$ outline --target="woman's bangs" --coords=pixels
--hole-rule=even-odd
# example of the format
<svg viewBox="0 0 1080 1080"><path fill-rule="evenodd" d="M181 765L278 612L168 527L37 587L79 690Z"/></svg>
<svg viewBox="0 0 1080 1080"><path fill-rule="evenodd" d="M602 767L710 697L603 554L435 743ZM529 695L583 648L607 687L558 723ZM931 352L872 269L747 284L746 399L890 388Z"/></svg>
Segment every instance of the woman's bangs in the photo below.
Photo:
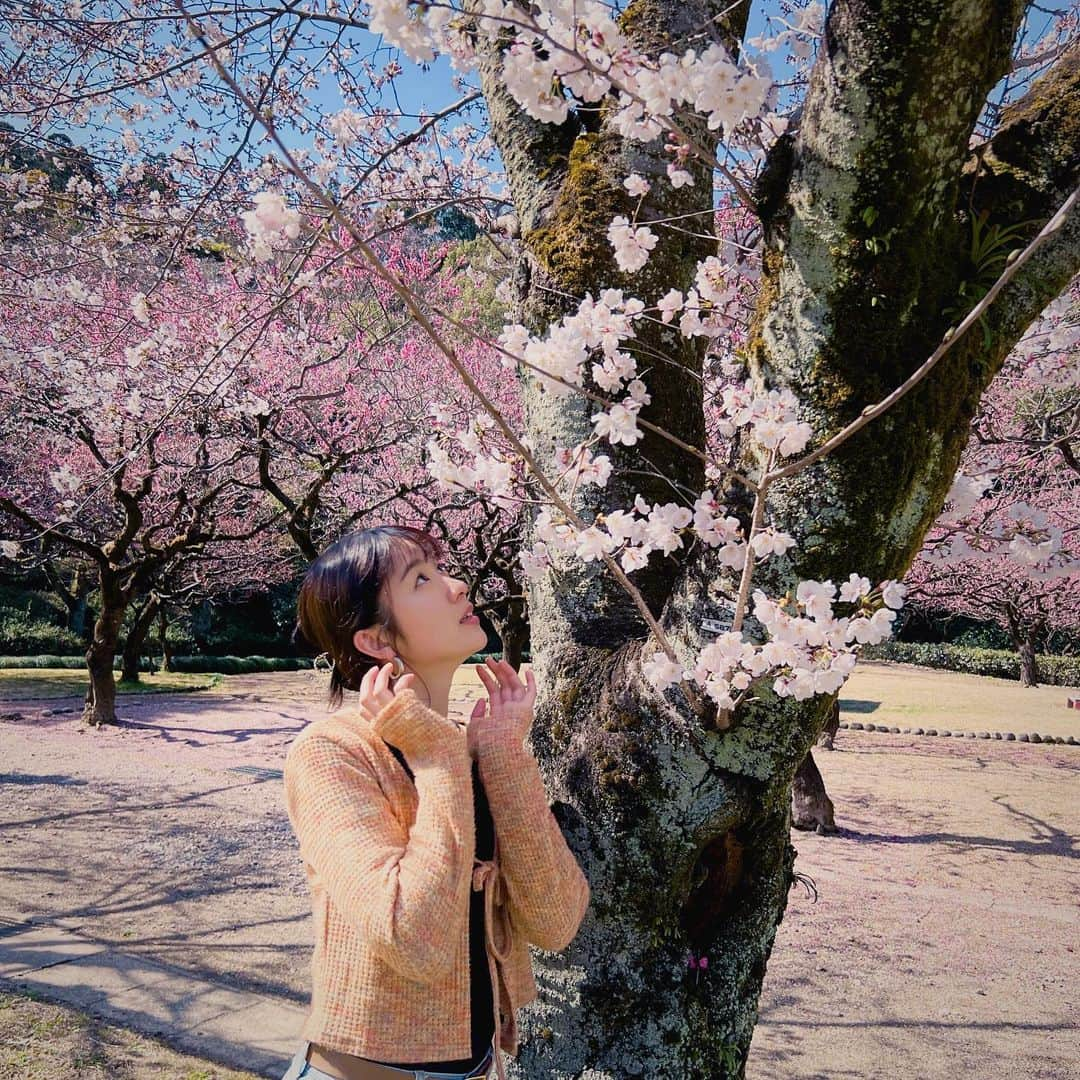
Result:
<svg viewBox="0 0 1080 1080"><path fill-rule="evenodd" d="M411 562L418 558L428 558L437 565L441 562L443 555L440 545L434 538L421 530L409 530L409 535L403 536L399 533L391 537L385 555L384 565L388 567L392 580L397 581Z"/></svg>

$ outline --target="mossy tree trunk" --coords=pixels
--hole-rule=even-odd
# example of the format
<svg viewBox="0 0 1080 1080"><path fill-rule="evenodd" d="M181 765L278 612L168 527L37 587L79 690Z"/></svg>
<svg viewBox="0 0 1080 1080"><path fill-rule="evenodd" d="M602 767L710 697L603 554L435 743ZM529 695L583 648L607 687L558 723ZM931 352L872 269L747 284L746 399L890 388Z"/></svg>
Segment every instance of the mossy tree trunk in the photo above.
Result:
<svg viewBox="0 0 1080 1080"><path fill-rule="evenodd" d="M560 989L522 1013L522 1047L512 1075L605 1078L658 1075L713 1080L744 1076L762 980L793 877L794 850L790 841L792 781L832 711L829 697L798 703L761 691L723 732L701 731L696 744L676 734L694 716L679 692L657 695L640 674L641 654L653 651L636 608L601 563L528 584L533 664L544 692L530 738L567 837L591 880L592 904L578 937L563 954L537 954L541 985ZM793 390L820 442L903 382L930 354L951 322L959 284L969 276L970 214L986 209L992 222L1046 221L1078 182L1076 50L1007 111L994 142L972 154L968 143L985 96L1007 69L1024 4L975 0L836 1L831 10L799 124L774 147L755 195L765 237L761 291L745 358L758 386ZM982 392L1024 330L1077 271L1078 223L1075 213L1000 295L986 318L989 346L978 329L965 335L917 390L832 455L776 489L772 519L799 542L787 557L764 564L760 585L779 596L799 578L902 578L944 502ZM534 122L499 86L500 50L492 47L481 67L482 86L519 220L524 253L515 273L518 319L537 334L575 305L565 298L622 287L652 305L670 288L688 289L696 263L717 246L664 228L644 272L627 281L614 264L605 229L614 214L634 212L621 180L634 170L655 182L641 219L712 210L710 170L694 164L695 185L674 191L664 178L663 137L648 146L623 141L607 122L608 101L557 126ZM707 548L650 559L634 580L685 661L706 644L701 618L725 618L735 584ZM653 400L640 414L699 450L704 444L701 338L689 343L670 328L650 322L631 344ZM659 503L705 488L701 461L648 432L635 448L603 446L615 468L607 488L581 488L573 506L583 519L630 503L635 493ZM744 31L747 5L633 0L622 20L641 43L661 49L706 24L734 51ZM552 452L592 436L592 401L547 396L523 373L526 430L540 461L552 471ZM710 146L701 118L684 114L676 120ZM689 953L710 961L698 977L686 966ZM642 475L643 454L662 476ZM759 465L744 446L743 466Z"/></svg>

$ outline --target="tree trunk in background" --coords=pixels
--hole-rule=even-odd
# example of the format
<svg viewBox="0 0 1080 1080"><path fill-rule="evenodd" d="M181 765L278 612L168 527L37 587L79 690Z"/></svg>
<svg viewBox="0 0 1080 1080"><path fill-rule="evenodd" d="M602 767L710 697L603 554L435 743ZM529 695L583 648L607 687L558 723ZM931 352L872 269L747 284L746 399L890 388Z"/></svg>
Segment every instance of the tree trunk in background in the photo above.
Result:
<svg viewBox="0 0 1080 1080"><path fill-rule="evenodd" d="M822 776L809 750L794 777L792 792L792 826L801 830L815 830L820 834L837 832L834 816L834 805L829 797ZM839 727L839 694L833 700L826 723L816 744L830 751L834 749L834 739Z"/></svg>
<svg viewBox="0 0 1080 1080"><path fill-rule="evenodd" d="M64 604L67 610L67 629L78 635L88 648L92 639L93 613L89 607L87 597L93 590L93 575L90 568L85 566L77 566L73 573L70 588L66 583L58 565L46 560L42 567L51 588Z"/></svg>
<svg viewBox="0 0 1080 1080"><path fill-rule="evenodd" d="M1006 619L1013 646L1017 653L1019 661L1019 676L1021 685L1025 687L1037 687L1040 683L1040 675L1038 663L1038 644L1046 624L1037 621L1033 622L1024 619L1023 615L1014 604L1008 602L1005 606Z"/></svg>
<svg viewBox="0 0 1080 1080"><path fill-rule="evenodd" d="M1033 634L1029 633L1020 643L1018 651L1020 663L1020 681L1022 686L1029 687L1037 687L1040 683L1039 671L1037 660L1036 643Z"/></svg>
<svg viewBox="0 0 1080 1080"><path fill-rule="evenodd" d="M89 645L90 632L94 619L94 615L85 597L80 597L69 613L69 629L76 634Z"/></svg>
<svg viewBox="0 0 1080 1080"><path fill-rule="evenodd" d="M112 575L103 569L100 578L102 609L95 622L92 641L85 654L90 683L84 703L83 722L93 726L116 723L116 686L113 667L118 645L120 630L127 604L126 597Z"/></svg>
<svg viewBox="0 0 1080 1080"><path fill-rule="evenodd" d="M529 624L525 614L525 605L523 601L512 600L507 603L506 614L497 619L489 616L499 635L504 657L509 664L517 671L521 666L524 648L529 638Z"/></svg>
<svg viewBox="0 0 1080 1080"><path fill-rule="evenodd" d="M655 650L639 613L601 563L560 565L560 586L550 576L527 583L533 663L541 693L530 738L556 815L591 884L592 903L580 932L567 951L536 954L540 985L560 988L520 1014L521 1050L507 1066L511 1076L613 1078L656 1076L717 1080L743 1077L765 969L794 875L790 837L792 782L833 710L832 699L780 700L765 686L725 731L704 730L679 690L658 695L642 676L640 661ZM757 388L790 388L802 402L817 445L894 389L935 350L969 268L969 208L990 210L989 224L1048 219L1078 182L1077 78L1074 52L1003 116L1002 131L976 160L967 147L982 102L1006 69L1024 5L973 0L890 0L874 5L838 0L831 9L799 125L774 146L756 195L765 234L761 290L745 358ZM902 578L945 501L980 395L1018 338L1078 269L1076 213L1001 292L986 319L990 346L977 329L964 335L916 390L832 455L777 487L771 506L774 524L798 541L787 557L769 559L754 584L780 596L799 579ZM607 102L558 126L540 124L521 111L499 82L500 52L490 47L480 68L481 83L520 225L524 254L515 271L516 319L538 334L573 306L566 298L620 287L652 306L671 288L688 289L698 260L716 250L713 241L664 229L644 271L628 280L616 269L606 231L613 215L635 211L621 181L634 170L654 182L641 218L712 212L711 171L691 159L695 183L676 190L665 181L664 135L650 145L625 143L607 122ZM633 578L684 662L713 638L700 630L702 618L729 618L736 582L699 543L692 554L655 555ZM703 449L702 338L687 341L669 326L645 320L630 343L653 397L640 416ZM636 447L602 445L614 465L609 485L577 490L573 508L586 522L641 495L660 504L705 488L702 460L647 431ZM662 48L705 24L734 51L744 31L747 5L634 0L620 18L641 43ZM553 474L553 452L593 436L594 401L549 396L523 372L524 423L540 465ZM708 147L716 140L699 119L682 111L672 118ZM688 952L708 955L708 968L696 983L686 964ZM630 475L645 456L662 476ZM680 733L686 724L697 727L697 746ZM537 540L531 521L523 544Z"/></svg>
<svg viewBox="0 0 1080 1080"><path fill-rule="evenodd" d="M824 749L832 751L834 747L834 741L839 729L840 720L839 697L837 697L830 712L829 718L818 740L818 745Z"/></svg>
<svg viewBox="0 0 1080 1080"><path fill-rule="evenodd" d="M137 614L125 640L122 657L121 682L139 682L140 660L150 628L159 609L160 603L157 594L152 594Z"/></svg>
<svg viewBox="0 0 1080 1080"><path fill-rule="evenodd" d="M815 830L820 834L837 832L834 817L834 806L827 793L822 777L811 752L808 751L794 778L792 793L792 827L802 830Z"/></svg>
<svg viewBox="0 0 1080 1080"><path fill-rule="evenodd" d="M161 672L173 672L173 653L167 639L167 617L166 610L163 606L159 611L158 634L158 639L162 657L161 666Z"/></svg>

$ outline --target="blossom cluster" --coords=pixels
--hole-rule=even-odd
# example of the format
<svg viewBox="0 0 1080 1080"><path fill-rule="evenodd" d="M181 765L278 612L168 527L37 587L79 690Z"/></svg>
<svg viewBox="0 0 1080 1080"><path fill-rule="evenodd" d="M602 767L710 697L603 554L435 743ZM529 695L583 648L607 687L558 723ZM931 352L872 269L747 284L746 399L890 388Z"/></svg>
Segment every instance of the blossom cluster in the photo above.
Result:
<svg viewBox="0 0 1080 1080"><path fill-rule="evenodd" d="M254 194L255 209L243 212L241 216L252 246L253 259L261 263L269 261L273 256L273 249L284 246L286 241L298 238L300 231L300 216L297 210L288 207L281 193L265 190Z"/></svg>
<svg viewBox="0 0 1080 1080"><path fill-rule="evenodd" d="M872 591L869 579L853 573L838 591L833 582L799 581L795 591L795 611L755 589L753 614L770 636L761 646L732 630L706 646L688 667L657 651L642 663L643 676L660 691L683 679L693 678L722 709L734 709L754 683L770 677L777 694L802 699L837 690L853 669L859 646L888 638L906 587L889 579ZM688 507L674 502L650 504L639 492L630 507L599 514L592 524L580 527L545 507L534 520L534 542L518 554L524 575L534 579L556 569L560 555L587 564L610 556L628 575L646 566L653 550L668 554L684 546L684 534L718 550L719 563L737 571L788 551L796 540L768 522L746 535L743 525L708 488ZM606 390L618 390L628 378L630 393L623 402L593 416L595 437L572 448L557 447L553 458L562 471L556 483L569 484L568 502L581 483L605 487L611 474L610 458L592 453L593 442L632 443L637 432L632 417L649 397L631 356L618 349L623 338L634 335L632 321L646 310L640 300L626 300L620 290L606 290L596 302L589 296L540 341L518 326L505 327L500 342L509 353L559 372L570 384L583 385L585 358L599 348L604 363L593 364L593 375ZM722 433L731 436L741 427L774 459L803 452L813 430L798 418L797 398L787 389L759 392L749 380L724 387L716 406ZM472 464L457 465L436 437L429 442L429 472L446 486L485 488L502 499L511 499L515 475L505 457L486 451L479 431L456 432L456 442L475 456ZM835 601L855 605L854 613L836 618L832 606ZM437 422L449 417L443 406L432 409ZM559 396L573 391L547 379Z"/></svg>
<svg viewBox="0 0 1080 1080"><path fill-rule="evenodd" d="M514 475L514 463L500 452L484 453L483 435L495 422L486 414L478 414L472 420L470 426L449 434L465 451L473 455L472 464L455 464L448 451L438 438L431 438L426 443L428 473L449 491L458 488L484 493L493 505L507 510L514 506L512 482ZM447 423L450 418L445 406L436 403L431 410L432 419L438 424Z"/></svg>
<svg viewBox="0 0 1080 1080"><path fill-rule="evenodd" d="M609 226L607 235L614 249L617 262L621 270L632 273L642 268L648 260L649 254L658 241L658 237L646 226L632 226L624 215L615 216Z"/></svg>
<svg viewBox="0 0 1080 1080"><path fill-rule="evenodd" d="M936 526L945 528L945 535L922 552L925 562L946 566L971 560L1005 556L1029 570L1034 577L1049 578L1077 573L1077 563L1063 550L1064 530L1053 523L1045 511L1022 500L1009 503L996 515L987 515L978 505L998 478L998 470L986 467L975 474L958 473L946 498L948 509L937 519Z"/></svg>
<svg viewBox="0 0 1080 1080"><path fill-rule="evenodd" d="M634 321L654 313L666 323L682 310L679 329L688 338L701 335L716 338L723 332L722 321L711 318L712 299L720 295L715 279L717 259L710 257L699 266L698 285L686 294L672 288L654 307L647 307L641 299L625 297L622 289L604 289L597 300L589 292L575 310L549 326L543 338L532 335L521 324L506 324L496 341L504 353L503 366L510 367L523 360L544 391L558 398L573 395L575 387L583 387L590 356L600 349L602 360L591 362L590 373L597 386L609 393L626 393L619 402L591 416L596 434L614 444L633 446L643 435L636 423L637 413L652 400L638 374L636 358L619 345L635 336ZM724 433L729 434L742 423L751 422L755 436L767 447L778 446L782 455L800 452L812 432L808 424L793 420L796 400L789 390L774 392L758 402L748 386L730 392L722 408L734 410Z"/></svg>
<svg viewBox="0 0 1080 1080"><path fill-rule="evenodd" d="M709 130L730 129L761 112L774 83L764 61L756 62L767 74L736 64L724 47L714 42L700 52L691 48L679 55L667 51L654 59L638 51L620 26L611 7L596 0L542 0L528 9L509 0L485 0L465 17L451 6L437 6L398 0L374 0L369 29L401 48L414 62L428 63L439 53L447 54L458 71L475 67L477 52L469 30L494 38L508 27L516 28L516 37L504 54L504 83L521 108L543 123L562 123L570 111L566 91L582 102L596 103L614 92L613 126L625 137L649 142L663 131L661 120L686 103L706 116ZM803 32L812 32L814 21L808 20Z"/></svg>
<svg viewBox="0 0 1080 1080"><path fill-rule="evenodd" d="M734 709L755 684L771 677L776 695L802 701L817 695L834 693L842 686L855 666L859 645L878 643L890 636L897 609L901 608L907 587L889 578L872 591L869 580L854 573L838 589L832 581L803 580L797 587L791 612L783 601L770 600L760 588L753 592L753 616L764 626L770 638L762 645L746 640L739 631L727 631L703 648L692 665L683 665L657 650L642 663L643 675L661 692L680 680L692 678L722 710ZM832 610L834 601L856 604L855 614L837 617Z"/></svg>

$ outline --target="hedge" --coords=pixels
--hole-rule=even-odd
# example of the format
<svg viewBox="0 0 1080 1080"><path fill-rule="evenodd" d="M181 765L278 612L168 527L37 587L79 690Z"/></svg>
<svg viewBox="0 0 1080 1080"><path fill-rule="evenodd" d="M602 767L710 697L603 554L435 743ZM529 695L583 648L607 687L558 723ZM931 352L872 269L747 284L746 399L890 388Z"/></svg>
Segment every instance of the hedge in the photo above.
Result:
<svg viewBox="0 0 1080 1080"><path fill-rule="evenodd" d="M953 671L1016 680L1020 680L1020 663L1018 655L1014 651L971 647L942 643L918 643L888 641L864 647L861 654L865 659L888 660ZM1039 654L1037 659L1040 684L1080 687L1080 657Z"/></svg>
<svg viewBox="0 0 1080 1080"><path fill-rule="evenodd" d="M66 653L84 647L81 637L68 629L30 618L24 612L0 611L0 653L21 654L37 650L39 654L53 654L59 649Z"/></svg>

